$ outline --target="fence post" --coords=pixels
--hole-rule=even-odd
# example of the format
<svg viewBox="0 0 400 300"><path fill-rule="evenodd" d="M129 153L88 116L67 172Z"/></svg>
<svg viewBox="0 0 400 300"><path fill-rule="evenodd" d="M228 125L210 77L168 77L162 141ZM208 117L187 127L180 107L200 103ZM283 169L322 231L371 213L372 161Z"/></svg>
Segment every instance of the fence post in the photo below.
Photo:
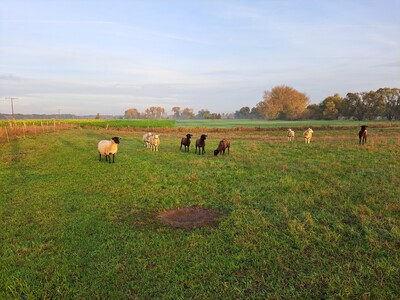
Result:
<svg viewBox="0 0 400 300"><path fill-rule="evenodd" d="M26 130L26 124L24 120L23 125L23 137L26 138L25 132Z"/></svg>
<svg viewBox="0 0 400 300"><path fill-rule="evenodd" d="M7 140L7 142L10 142L8 133L7 126L4 127L5 129Z"/></svg>

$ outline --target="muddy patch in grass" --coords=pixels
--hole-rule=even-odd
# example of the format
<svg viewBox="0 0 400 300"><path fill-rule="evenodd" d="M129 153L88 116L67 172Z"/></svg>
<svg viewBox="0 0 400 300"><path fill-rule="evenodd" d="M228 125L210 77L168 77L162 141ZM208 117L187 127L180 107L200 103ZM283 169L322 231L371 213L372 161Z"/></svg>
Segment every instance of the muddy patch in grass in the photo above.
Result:
<svg viewBox="0 0 400 300"><path fill-rule="evenodd" d="M207 226L216 228L219 223L219 218L224 215L220 212L215 210L194 206L189 206L191 207L176 208L168 210L158 214L158 218L165 224L177 228L182 228L188 230L199 228Z"/></svg>

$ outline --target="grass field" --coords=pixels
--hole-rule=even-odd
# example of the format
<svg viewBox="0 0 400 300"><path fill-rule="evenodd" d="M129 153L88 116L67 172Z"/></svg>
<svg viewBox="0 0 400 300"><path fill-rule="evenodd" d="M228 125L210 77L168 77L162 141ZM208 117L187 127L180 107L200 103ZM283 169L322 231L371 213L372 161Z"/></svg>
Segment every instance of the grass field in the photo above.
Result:
<svg viewBox="0 0 400 300"><path fill-rule="evenodd" d="M385 121L362 121L340 120L311 120L289 121L278 121L241 119L221 119L217 120L177 120L174 127L184 127L191 128L195 127L212 128L238 128L242 127L265 128L271 129L280 128L288 128L321 127L357 127L363 124L375 126L391 126L400 127L400 122L398 121L389 122Z"/></svg>
<svg viewBox="0 0 400 300"><path fill-rule="evenodd" d="M278 131L232 132L209 133L205 155L179 152L180 132L161 133L160 152L152 152L144 148L141 139L143 132L78 129L35 135L0 144L0 299L283 299L332 298L397 299L400 295L400 219L400 128L371 128L367 145L358 146L357 129L315 131L311 145L305 145L299 136L292 144L286 141L285 132ZM190 230L172 228L161 223L157 214L168 209L193 205L217 210L224 213L217 228L206 227ZM96 147L98 141L114 135L122 137L115 164L99 162ZM214 157L212 151L223 136L231 137L232 147L229 155Z"/></svg>

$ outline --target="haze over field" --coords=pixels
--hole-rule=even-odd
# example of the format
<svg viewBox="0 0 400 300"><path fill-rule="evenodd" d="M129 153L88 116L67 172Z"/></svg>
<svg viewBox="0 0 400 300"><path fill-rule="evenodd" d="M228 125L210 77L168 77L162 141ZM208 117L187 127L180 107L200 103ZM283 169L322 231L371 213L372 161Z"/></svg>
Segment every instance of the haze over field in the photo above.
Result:
<svg viewBox="0 0 400 300"><path fill-rule="evenodd" d="M208 109L213 112L232 112L244 106L253 106L262 100L263 92L283 83L309 95L311 103L320 103L325 97L338 93L343 96L347 93L374 90L383 87L400 87L400 20L398 16L400 1L395 0L365 1L207 1L61 1L39 0L32 1L4 0L0 4L0 113L11 113L10 103L5 97L18 97L14 104L16 113L56 113L120 115L128 108L135 107L141 112L150 106L163 106L169 114L173 106L189 107L195 110Z"/></svg>

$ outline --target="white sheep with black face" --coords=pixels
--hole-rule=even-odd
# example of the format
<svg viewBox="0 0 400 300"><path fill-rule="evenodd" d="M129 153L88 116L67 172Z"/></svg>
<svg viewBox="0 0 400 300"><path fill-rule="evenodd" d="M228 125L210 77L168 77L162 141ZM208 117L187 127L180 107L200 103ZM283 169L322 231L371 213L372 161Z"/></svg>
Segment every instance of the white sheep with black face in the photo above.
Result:
<svg viewBox="0 0 400 300"><path fill-rule="evenodd" d="M152 135L150 138L150 146L152 151L158 151L159 149L160 142L159 135Z"/></svg>
<svg viewBox="0 0 400 300"><path fill-rule="evenodd" d="M292 129L288 129L287 133L288 141L294 141L295 133Z"/></svg>
<svg viewBox="0 0 400 300"><path fill-rule="evenodd" d="M306 144L310 144L311 139L313 134L313 130L310 128L308 128L303 134L305 141Z"/></svg>
<svg viewBox="0 0 400 300"><path fill-rule="evenodd" d="M101 155L105 155L106 161L109 161L110 164L111 162L110 154L111 155L113 156L113 164L115 161L115 154L117 153L118 149L118 145L120 142L120 138L118 137L114 137L110 139L112 140L103 140L98 143L98 144L99 161L101 161Z"/></svg>
<svg viewBox="0 0 400 300"><path fill-rule="evenodd" d="M147 148L150 148L150 138L152 135L152 133L150 132L148 132L144 134L143 137L144 146Z"/></svg>

